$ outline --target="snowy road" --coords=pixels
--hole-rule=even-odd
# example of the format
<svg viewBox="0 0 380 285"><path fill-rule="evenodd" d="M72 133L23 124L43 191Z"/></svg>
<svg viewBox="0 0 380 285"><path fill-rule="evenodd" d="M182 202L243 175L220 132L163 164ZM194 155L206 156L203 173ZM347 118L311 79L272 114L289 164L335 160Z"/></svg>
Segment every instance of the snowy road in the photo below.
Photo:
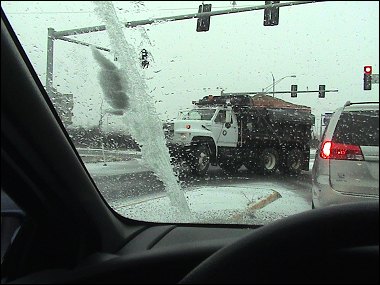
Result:
<svg viewBox="0 0 380 285"><path fill-rule="evenodd" d="M194 215L192 222L204 222L213 221L237 223L263 223L286 216L311 209L311 171L303 172L298 176L286 176L279 173L269 176L263 176L251 173L242 167L237 174L226 176L218 167L212 167L206 177L200 178L190 176L181 178L181 185L187 200ZM87 167L101 193L117 212L135 219L149 219L153 221L169 221L173 214L162 182L151 172L146 169L139 159L134 158L126 161L115 161L103 163L86 163ZM310 170L314 161L315 151L311 153Z"/></svg>

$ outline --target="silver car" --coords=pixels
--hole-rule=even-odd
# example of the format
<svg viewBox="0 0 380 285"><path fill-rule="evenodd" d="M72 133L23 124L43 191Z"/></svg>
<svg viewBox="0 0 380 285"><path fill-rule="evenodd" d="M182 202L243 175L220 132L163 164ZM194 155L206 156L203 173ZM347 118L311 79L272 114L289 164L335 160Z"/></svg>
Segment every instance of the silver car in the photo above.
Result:
<svg viewBox="0 0 380 285"><path fill-rule="evenodd" d="M332 116L330 121L326 127L316 154L315 161L312 170L312 208L318 208L336 204L373 200L379 200L379 103L368 102L356 103L347 102L342 108L338 108Z"/></svg>

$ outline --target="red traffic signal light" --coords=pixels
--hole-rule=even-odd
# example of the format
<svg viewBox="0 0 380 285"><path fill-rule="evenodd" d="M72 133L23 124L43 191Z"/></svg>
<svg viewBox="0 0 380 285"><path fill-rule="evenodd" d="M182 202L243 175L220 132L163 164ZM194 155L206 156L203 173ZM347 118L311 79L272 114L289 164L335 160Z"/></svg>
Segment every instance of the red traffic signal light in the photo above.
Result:
<svg viewBox="0 0 380 285"><path fill-rule="evenodd" d="M372 73L372 66L364 66L364 73L368 75L371 75Z"/></svg>
<svg viewBox="0 0 380 285"><path fill-rule="evenodd" d="M371 90L372 80L372 66L364 66L364 70L363 83L364 83L363 88L365 90Z"/></svg>

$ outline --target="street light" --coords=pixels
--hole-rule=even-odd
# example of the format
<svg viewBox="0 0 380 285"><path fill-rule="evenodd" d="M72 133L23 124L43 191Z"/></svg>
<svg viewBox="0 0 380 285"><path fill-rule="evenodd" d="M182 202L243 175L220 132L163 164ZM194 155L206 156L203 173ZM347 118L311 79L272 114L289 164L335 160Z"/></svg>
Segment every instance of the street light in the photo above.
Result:
<svg viewBox="0 0 380 285"><path fill-rule="evenodd" d="M263 92L269 91L267 90L272 87L272 94L273 92L272 96L274 97L275 91L275 85L281 81L286 78L296 78L296 75L291 75L285 76L276 81L272 72L271 71L272 79L272 84L263 89Z"/></svg>

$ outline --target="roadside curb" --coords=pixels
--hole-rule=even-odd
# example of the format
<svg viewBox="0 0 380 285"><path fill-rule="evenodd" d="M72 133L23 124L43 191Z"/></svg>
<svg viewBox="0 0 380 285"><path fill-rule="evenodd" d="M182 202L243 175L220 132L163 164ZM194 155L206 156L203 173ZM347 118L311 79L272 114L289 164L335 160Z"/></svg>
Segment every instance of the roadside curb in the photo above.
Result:
<svg viewBox="0 0 380 285"><path fill-rule="evenodd" d="M135 159L140 159L141 157L141 152L135 151L123 151L111 150L93 149L77 148L78 152L80 156L84 163L102 163L121 161L129 161Z"/></svg>
<svg viewBox="0 0 380 285"><path fill-rule="evenodd" d="M139 159L129 159L131 160L115 161L109 161L103 162L103 160L97 162L91 163L85 163L86 168L93 177L107 177L124 175L137 174L143 175L147 173L151 173L152 171L148 169L143 165L139 161Z"/></svg>
<svg viewBox="0 0 380 285"><path fill-rule="evenodd" d="M81 157L84 163L103 163L119 161L127 161L134 160L139 157L131 157L130 155L125 157L115 156L106 156L105 159L101 156L96 156L98 155L92 156L82 155Z"/></svg>

